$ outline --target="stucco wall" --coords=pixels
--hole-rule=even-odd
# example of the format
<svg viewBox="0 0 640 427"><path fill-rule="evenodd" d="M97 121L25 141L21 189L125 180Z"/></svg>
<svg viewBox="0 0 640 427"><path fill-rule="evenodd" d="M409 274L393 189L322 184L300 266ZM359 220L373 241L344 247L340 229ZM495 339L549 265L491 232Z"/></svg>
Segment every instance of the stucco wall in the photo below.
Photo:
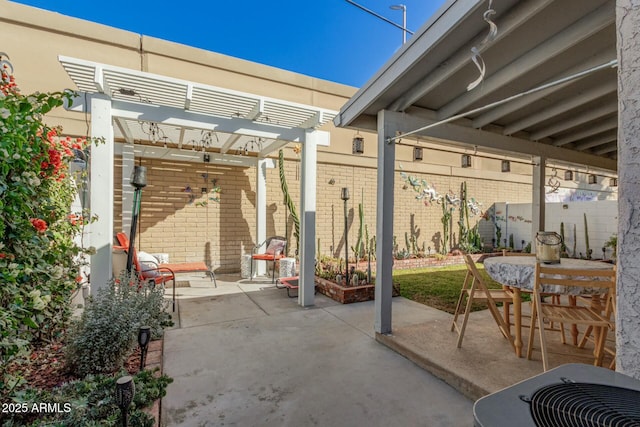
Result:
<svg viewBox="0 0 640 427"><path fill-rule="evenodd" d="M618 164L620 179L618 242L618 280L617 357L617 370L640 379L640 327L640 293L638 289L640 274L640 264L637 259L640 248L640 169L638 165L640 161L640 92L640 0L618 0L616 8L618 55L619 124L618 139Z"/></svg>

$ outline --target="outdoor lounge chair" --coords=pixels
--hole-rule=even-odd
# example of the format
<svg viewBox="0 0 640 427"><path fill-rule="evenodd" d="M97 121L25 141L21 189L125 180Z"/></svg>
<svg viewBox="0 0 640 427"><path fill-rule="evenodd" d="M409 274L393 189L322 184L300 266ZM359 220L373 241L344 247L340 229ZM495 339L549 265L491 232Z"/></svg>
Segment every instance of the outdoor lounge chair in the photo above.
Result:
<svg viewBox="0 0 640 427"><path fill-rule="evenodd" d="M168 263L164 264L160 264L150 260L142 263L134 247L133 261L136 271L138 271L140 280L147 281L162 285L173 279L173 293L172 297L173 307L173 311L175 311L175 274L181 273L198 272L204 272L208 274L217 288L217 283L214 272L203 262ZM120 232L115 235L120 246L118 248L129 252L129 241L128 236L124 233Z"/></svg>
<svg viewBox="0 0 640 427"><path fill-rule="evenodd" d="M272 283L275 283L275 269L276 261L285 257L286 247L287 241L285 237L277 236L267 238L264 242L257 245L253 248L250 277L253 278L253 267L254 261L271 261L273 265ZM264 253L255 253L263 246L267 247Z"/></svg>

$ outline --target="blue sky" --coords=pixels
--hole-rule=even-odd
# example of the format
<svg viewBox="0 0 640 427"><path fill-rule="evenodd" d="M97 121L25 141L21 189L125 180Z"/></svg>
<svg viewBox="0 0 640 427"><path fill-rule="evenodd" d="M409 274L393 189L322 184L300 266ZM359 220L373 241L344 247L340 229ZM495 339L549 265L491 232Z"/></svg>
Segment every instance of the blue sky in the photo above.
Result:
<svg viewBox="0 0 640 427"><path fill-rule="evenodd" d="M284 0L274 1L240 0L181 1L175 2L140 0L80 1L76 0L13 0L18 2L146 35L152 36L344 84L360 87L385 63L402 44L402 30L361 10L344 0ZM402 11L389 9L390 5L402 3L407 6L407 28L415 32L446 0L404 0L400 2L377 0L355 0L356 2L397 23L402 24Z"/></svg>

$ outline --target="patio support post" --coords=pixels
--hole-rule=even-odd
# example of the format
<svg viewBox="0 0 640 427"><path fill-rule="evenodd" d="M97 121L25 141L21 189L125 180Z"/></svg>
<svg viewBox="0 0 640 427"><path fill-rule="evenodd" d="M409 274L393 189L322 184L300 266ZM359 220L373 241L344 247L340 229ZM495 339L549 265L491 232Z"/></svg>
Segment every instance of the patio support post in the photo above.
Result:
<svg viewBox="0 0 640 427"><path fill-rule="evenodd" d="M538 231L544 231L545 227L545 181L546 157L533 157L533 163L534 161L532 176L532 238L531 236L532 246L531 251L535 254L535 236Z"/></svg>
<svg viewBox="0 0 640 427"><path fill-rule="evenodd" d="M315 260L316 254L315 250L316 228L316 179L317 157L317 145L324 139L328 140L330 134L321 131L307 130L305 134L305 139L302 150L301 167L300 203L301 220L300 263L298 304L304 307L315 305Z"/></svg>
<svg viewBox="0 0 640 427"><path fill-rule="evenodd" d="M259 158L256 165L256 200L255 204L256 214L256 244L259 244L265 241L266 237L266 221L267 199L267 185L266 181L267 159ZM259 275L265 274L266 270L265 262L254 263L254 274ZM261 253L267 249L264 246L260 248Z"/></svg>
<svg viewBox="0 0 640 427"><path fill-rule="evenodd" d="M618 170L619 176L618 205L617 296L616 337L617 351L616 369L622 373L640 379L640 318L637 311L640 306L640 292L638 292L638 277L640 277L640 265L637 260L640 249L640 222L638 206L640 206L640 140L640 111L638 97L640 90L640 76L638 72L640 61L640 5L637 0L616 0L618 78Z"/></svg>
<svg viewBox="0 0 640 427"><path fill-rule="evenodd" d="M377 265L375 287L375 332L381 334L390 334L392 330L392 295L393 237L394 203L395 159L395 144L387 142L387 138L394 137L399 129L402 118L401 113L395 113L384 110L380 110L377 117L378 150L377 187L376 232L377 239L376 252L376 259Z"/></svg>
<svg viewBox="0 0 640 427"><path fill-rule="evenodd" d="M91 293L95 294L100 288L105 287L112 275L112 259L114 195L114 147L111 102L110 98L104 95L94 95L91 99L91 138L104 138L104 144L92 145L90 161L91 172L90 181L90 207L92 215L97 215L98 220L90 225L90 244L96 249L96 253L91 256L91 266L90 271Z"/></svg>
<svg viewBox="0 0 640 427"><path fill-rule="evenodd" d="M122 145L122 227L121 232L130 233L133 205L133 201L134 189L130 182L134 169L135 164L134 145L126 143Z"/></svg>

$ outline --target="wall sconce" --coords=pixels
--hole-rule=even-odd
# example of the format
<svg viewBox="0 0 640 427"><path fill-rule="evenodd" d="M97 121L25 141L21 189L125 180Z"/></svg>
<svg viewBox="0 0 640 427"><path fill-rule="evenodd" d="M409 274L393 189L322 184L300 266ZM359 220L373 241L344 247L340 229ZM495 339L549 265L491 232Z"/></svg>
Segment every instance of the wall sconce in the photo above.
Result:
<svg viewBox="0 0 640 427"><path fill-rule="evenodd" d="M472 166L471 157L471 155L467 154L463 154L461 157L461 167L464 168L468 168Z"/></svg>
<svg viewBox="0 0 640 427"><path fill-rule="evenodd" d="M335 180L334 178L330 178L330 181L329 179L328 184L333 185L334 185L336 181Z"/></svg>
<svg viewBox="0 0 640 427"><path fill-rule="evenodd" d="M564 174L564 180L567 181L572 181L574 178L573 171L569 170L566 170Z"/></svg>
<svg viewBox="0 0 640 427"><path fill-rule="evenodd" d="M421 147L417 147L417 146L413 148L413 160L415 161L419 161L423 160L423 148Z"/></svg>
<svg viewBox="0 0 640 427"><path fill-rule="evenodd" d="M597 176L593 174L589 174L588 177L588 184L597 184Z"/></svg>
<svg viewBox="0 0 640 427"><path fill-rule="evenodd" d="M506 172L510 172L510 161L508 160L502 160L501 165L501 172L506 173Z"/></svg>
<svg viewBox="0 0 640 427"><path fill-rule="evenodd" d="M352 144L352 153L355 154L363 154L364 150L364 139L361 135L357 134L356 134L353 139Z"/></svg>
<svg viewBox="0 0 640 427"><path fill-rule="evenodd" d="M203 158L204 163L210 163L210 156L209 154L205 154L204 153Z"/></svg>
<svg viewBox="0 0 640 427"><path fill-rule="evenodd" d="M609 181L610 188L611 187L617 187L618 185L618 179L613 177L611 177Z"/></svg>

